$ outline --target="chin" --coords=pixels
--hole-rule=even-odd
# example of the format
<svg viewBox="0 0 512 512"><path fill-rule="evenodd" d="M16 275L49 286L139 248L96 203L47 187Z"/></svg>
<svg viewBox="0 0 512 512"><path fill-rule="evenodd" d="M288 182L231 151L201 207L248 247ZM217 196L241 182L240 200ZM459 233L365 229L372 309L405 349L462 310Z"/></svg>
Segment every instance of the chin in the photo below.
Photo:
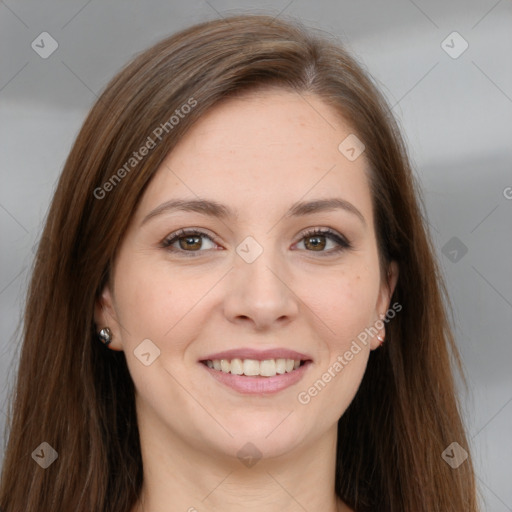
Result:
<svg viewBox="0 0 512 512"><path fill-rule="evenodd" d="M284 414L278 415L272 415L264 419L260 418L258 422L252 421L242 422L238 421L236 425L226 425L227 429L233 437L227 435L223 436L221 450L230 455L234 455L238 457L243 456L244 450L249 452L253 451L258 455L267 458L282 456L294 449L302 440L303 434L300 430L299 426L288 422L288 419L284 420L289 413L289 411ZM213 442L218 444L221 439L218 436Z"/></svg>

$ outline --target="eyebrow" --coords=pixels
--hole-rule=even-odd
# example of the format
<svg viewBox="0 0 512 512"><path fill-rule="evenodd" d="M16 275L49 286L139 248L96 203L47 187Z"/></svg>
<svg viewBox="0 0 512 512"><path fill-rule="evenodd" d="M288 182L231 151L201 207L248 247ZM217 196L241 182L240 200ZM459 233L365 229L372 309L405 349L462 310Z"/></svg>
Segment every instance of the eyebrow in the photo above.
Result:
<svg viewBox="0 0 512 512"><path fill-rule="evenodd" d="M221 219L238 218L238 214L228 207L213 200L201 199L193 199L189 200L181 199L172 199L160 205L145 216L140 225L141 226L151 219L163 213L176 211L195 212ZM361 222L366 226L366 222L364 217L360 211L351 203L341 198L326 198L313 200L308 202L302 201L293 204L285 215L286 218L304 216L318 212L329 211L340 209L344 210L358 217Z"/></svg>

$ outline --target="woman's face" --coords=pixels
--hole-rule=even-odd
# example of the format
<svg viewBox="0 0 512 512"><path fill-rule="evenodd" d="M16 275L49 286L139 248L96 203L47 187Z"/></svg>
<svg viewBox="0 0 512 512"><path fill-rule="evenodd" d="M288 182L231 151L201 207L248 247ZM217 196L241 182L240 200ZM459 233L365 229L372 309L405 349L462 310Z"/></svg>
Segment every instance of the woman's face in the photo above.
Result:
<svg viewBox="0 0 512 512"><path fill-rule="evenodd" d="M397 276L396 266L391 267L390 289L380 272L365 154L358 156L352 136L339 148L352 131L319 97L282 91L269 91L228 100L201 118L167 157L146 190L120 248L114 269L113 289L105 288L96 311L97 327L109 326L113 332L112 349L123 350L135 385L140 429L210 454L235 456L248 441L267 457L281 455L312 442L333 428L352 400L363 377L370 351L380 346L378 339L367 332L386 313ZM212 202L216 208L173 209L169 202L178 201ZM341 207L321 208L313 204L327 200L338 200ZM308 361L295 370L287 359ZM201 232L181 234L172 241L174 234L182 229ZM332 234L311 234L318 230L330 230Z"/></svg>

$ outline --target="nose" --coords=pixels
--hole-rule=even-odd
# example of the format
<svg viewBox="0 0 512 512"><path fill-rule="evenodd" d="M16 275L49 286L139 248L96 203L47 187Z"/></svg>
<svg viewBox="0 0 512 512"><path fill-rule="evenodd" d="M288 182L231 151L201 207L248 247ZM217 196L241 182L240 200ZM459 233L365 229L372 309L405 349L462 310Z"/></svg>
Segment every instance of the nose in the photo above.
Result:
<svg viewBox="0 0 512 512"><path fill-rule="evenodd" d="M299 309L299 300L293 290L291 274L271 249L265 249L252 263L245 261L242 257L236 256L233 269L229 272L227 291L224 303L224 313L227 319L234 323L252 323L255 330L261 331L283 326L297 317Z"/></svg>

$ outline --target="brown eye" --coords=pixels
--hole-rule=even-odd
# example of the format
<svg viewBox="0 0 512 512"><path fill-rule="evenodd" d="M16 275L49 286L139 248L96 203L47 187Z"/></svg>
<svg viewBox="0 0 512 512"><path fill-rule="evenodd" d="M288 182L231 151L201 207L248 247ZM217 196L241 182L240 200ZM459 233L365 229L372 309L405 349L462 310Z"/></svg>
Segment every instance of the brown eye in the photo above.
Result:
<svg viewBox="0 0 512 512"><path fill-rule="evenodd" d="M309 252L316 252L326 254L326 255L339 252L346 249L350 249L352 246L346 239L330 229L316 229L306 232L300 242L304 241L304 245ZM330 240L335 246L329 250L325 250Z"/></svg>
<svg viewBox="0 0 512 512"><path fill-rule="evenodd" d="M311 248L314 250L322 250L324 249L326 245L325 236L321 235L317 235L313 236L310 236L304 239L306 240L305 245L307 248Z"/></svg>
<svg viewBox="0 0 512 512"><path fill-rule="evenodd" d="M211 236L201 231L195 230L180 230L173 234L172 234L161 243L162 247L167 249L172 252L181 253L187 256L195 256L195 253L201 253L210 248L204 248L204 241L205 239L214 244L215 244ZM173 246L178 242L178 248Z"/></svg>
<svg viewBox="0 0 512 512"><path fill-rule="evenodd" d="M181 237L176 240L180 243L179 244L181 249L199 249L202 244L201 237L202 236L187 236L185 237Z"/></svg>

